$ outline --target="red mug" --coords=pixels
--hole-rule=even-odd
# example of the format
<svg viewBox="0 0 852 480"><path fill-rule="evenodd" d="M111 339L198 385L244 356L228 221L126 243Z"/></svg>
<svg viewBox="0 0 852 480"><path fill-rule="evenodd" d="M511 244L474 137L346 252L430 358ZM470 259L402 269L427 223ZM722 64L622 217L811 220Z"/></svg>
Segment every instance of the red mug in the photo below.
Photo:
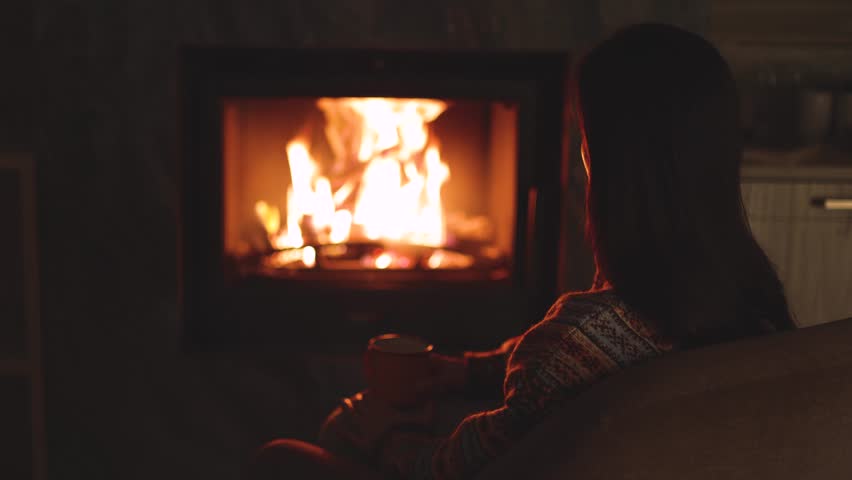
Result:
<svg viewBox="0 0 852 480"><path fill-rule="evenodd" d="M430 357L433 346L420 338L395 334L385 334L370 339L364 359L364 368L369 388L374 395L391 406L403 408L416 406L427 400L414 389L418 381L427 379L433 372Z"/></svg>

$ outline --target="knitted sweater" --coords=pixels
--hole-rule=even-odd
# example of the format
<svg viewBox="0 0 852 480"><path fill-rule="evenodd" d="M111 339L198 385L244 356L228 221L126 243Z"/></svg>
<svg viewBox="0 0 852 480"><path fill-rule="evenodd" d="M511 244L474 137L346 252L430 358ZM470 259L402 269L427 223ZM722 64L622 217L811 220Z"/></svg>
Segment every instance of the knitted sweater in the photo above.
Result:
<svg viewBox="0 0 852 480"><path fill-rule="evenodd" d="M486 386L490 379L504 375L504 403L500 408L469 415L448 438L430 438L423 435L402 431L393 433L381 455L381 464L402 478L419 479L470 479L491 461L505 452L567 398L610 374L639 361L657 356L673 347L659 336L610 290L563 295L551 308L542 321L531 328L523 336L508 341L495 352L467 354L470 382Z"/></svg>

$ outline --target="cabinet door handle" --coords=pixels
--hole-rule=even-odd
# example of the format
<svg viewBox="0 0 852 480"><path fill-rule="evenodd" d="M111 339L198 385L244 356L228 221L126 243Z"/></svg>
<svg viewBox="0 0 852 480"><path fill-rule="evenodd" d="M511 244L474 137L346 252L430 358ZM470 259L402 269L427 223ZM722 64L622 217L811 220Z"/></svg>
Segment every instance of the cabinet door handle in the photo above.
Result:
<svg viewBox="0 0 852 480"><path fill-rule="evenodd" d="M852 211L852 198L822 197L811 198L811 205L815 207L827 210L848 211Z"/></svg>

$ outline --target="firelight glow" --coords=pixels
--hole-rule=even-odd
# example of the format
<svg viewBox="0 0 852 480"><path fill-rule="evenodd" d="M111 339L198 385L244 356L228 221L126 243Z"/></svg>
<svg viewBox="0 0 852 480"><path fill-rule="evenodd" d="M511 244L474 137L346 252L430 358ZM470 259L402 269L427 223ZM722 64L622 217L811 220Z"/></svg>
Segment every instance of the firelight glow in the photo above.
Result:
<svg viewBox="0 0 852 480"><path fill-rule="evenodd" d="M325 133L337 165L349 168L332 177L324 176L305 139L294 139L286 145L286 155L290 170L290 184L286 190L286 210L283 220L278 209L262 201L256 202L255 213L268 234L271 245L277 249L299 248L309 243L338 244L358 240L383 241L440 248L446 243L446 225L441 189L450 176L449 166L442 161L440 149L427 126L447 109L445 102L429 99L367 98L323 98L316 103L326 116ZM376 258L375 268L383 269L391 266L392 258L388 253ZM345 158L354 157L355 165L345 165ZM313 264L315 260L303 257L304 265Z"/></svg>

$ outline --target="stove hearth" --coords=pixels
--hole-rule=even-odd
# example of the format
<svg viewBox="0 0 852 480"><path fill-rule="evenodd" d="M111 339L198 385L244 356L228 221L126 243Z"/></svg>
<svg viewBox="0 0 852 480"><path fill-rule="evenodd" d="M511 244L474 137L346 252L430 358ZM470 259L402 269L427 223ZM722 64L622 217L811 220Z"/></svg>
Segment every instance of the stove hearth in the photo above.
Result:
<svg viewBox="0 0 852 480"><path fill-rule="evenodd" d="M321 335L324 343L359 344L374 333L389 330L425 336L436 342L467 347L488 343L520 331L540 314L555 295L564 146L563 102L566 56L555 53L400 52L191 48L184 52L182 91L184 202L182 221L182 278L186 341L196 345L262 342L297 345L305 335Z"/></svg>

